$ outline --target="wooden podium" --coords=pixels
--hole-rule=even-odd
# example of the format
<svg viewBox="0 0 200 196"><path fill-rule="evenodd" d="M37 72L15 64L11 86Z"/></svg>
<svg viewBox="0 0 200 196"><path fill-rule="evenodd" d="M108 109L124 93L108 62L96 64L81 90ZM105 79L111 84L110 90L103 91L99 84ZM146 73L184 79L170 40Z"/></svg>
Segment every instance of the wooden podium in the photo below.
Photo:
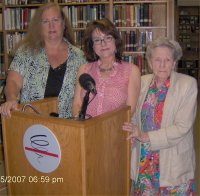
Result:
<svg viewBox="0 0 200 196"><path fill-rule="evenodd" d="M32 109L28 108L24 111L20 111L12 112L12 117L9 119L2 118L3 131L4 152L5 156L6 174L3 178L7 183L9 195L129 195L130 185L129 143L126 139L128 133L122 132L122 123L130 120L130 107L126 107L83 121L79 121L67 119L63 119L49 116L49 112L57 112L57 99L51 98L30 103L41 114L36 114ZM33 167L25 154L25 148L23 143L25 134L30 127L35 125L41 125L49 129L55 135L60 147L60 162L57 168L53 171L49 173L42 172ZM44 158L51 153L40 156L40 152L33 152L34 156L39 156ZM46 166L50 165L50 161L46 161Z"/></svg>

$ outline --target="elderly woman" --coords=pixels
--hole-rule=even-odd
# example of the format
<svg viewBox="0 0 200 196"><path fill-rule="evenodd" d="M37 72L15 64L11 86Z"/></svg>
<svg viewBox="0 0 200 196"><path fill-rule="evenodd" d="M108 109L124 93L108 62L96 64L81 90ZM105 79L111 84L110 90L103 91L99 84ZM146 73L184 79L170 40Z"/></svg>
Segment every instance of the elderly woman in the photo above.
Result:
<svg viewBox="0 0 200 196"><path fill-rule="evenodd" d="M193 195L194 191L195 154L193 140L193 124L195 119L197 103L197 83L195 79L189 76L176 72L175 69L178 61L182 55L182 51L180 45L176 42L166 38L162 38L150 43L147 47L146 57L153 74L142 76L141 82L141 91L136 111L133 117L133 123L125 122L122 129L130 132L128 139L131 139L132 143L131 172L132 183L131 194L136 195Z"/></svg>

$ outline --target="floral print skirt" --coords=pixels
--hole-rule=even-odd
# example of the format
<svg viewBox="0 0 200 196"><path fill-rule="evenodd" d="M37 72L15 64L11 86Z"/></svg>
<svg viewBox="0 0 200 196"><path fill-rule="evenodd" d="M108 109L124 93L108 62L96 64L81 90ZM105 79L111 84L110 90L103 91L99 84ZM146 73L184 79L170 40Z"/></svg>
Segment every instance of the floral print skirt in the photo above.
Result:
<svg viewBox="0 0 200 196"><path fill-rule="evenodd" d="M150 148L150 143L146 143L141 145L141 156L139 169L139 173L137 181L138 182L132 181L131 192L130 196L190 196L194 195L195 186L194 182L193 178L187 182L183 184L177 185L179 186L161 187L159 185L159 178L160 174L159 167L159 151L151 151Z"/></svg>

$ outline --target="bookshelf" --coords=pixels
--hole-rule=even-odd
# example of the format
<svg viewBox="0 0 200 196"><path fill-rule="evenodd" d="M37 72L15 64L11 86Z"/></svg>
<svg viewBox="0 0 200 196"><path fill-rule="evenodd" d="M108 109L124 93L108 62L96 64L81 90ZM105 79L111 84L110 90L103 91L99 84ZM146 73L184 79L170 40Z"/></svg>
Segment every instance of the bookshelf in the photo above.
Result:
<svg viewBox="0 0 200 196"><path fill-rule="evenodd" d="M4 18L3 9L4 11L3 6L3 1L0 1L0 105L3 100L3 90L5 83L5 45L4 34L5 36L4 29Z"/></svg>
<svg viewBox="0 0 200 196"><path fill-rule="evenodd" d="M17 42L22 39L25 34L29 22L36 9L42 4L49 1L56 2L61 6L71 22L75 34L75 38L78 46L81 48L82 44L82 39L84 30L88 22L95 19L100 19L106 17L113 21L119 30L123 38L125 45L124 59L133 62L139 66L142 73L146 73L144 56L146 43L150 40L160 36L166 36L174 39L174 0L144 0L130 1L108 0L100 0L96 1L86 0L23 0L6 0L2 2L2 13L5 23L3 26L3 37L5 45L4 50L4 59L5 57L3 68L5 73L10 63L10 53Z"/></svg>
<svg viewBox="0 0 200 196"><path fill-rule="evenodd" d="M125 46L124 59L127 61L132 62L138 65L143 75L147 71L144 58L145 52L145 47L147 42L159 36L166 36L174 39L174 0L146 0L142 1L140 0L134 1L104 0L96 2L86 2L84 1L80 3L80 1L66 3L68 0L58 0L58 2L63 8L65 12L69 19L71 19L72 25L75 31L75 35L77 43L81 48L82 34L86 25L90 20L103 18L104 17L108 17L117 27L124 41ZM83 13L91 12L89 15L83 14L84 18L80 18L80 12L75 10L80 8L78 7L83 7ZM73 7L77 7L73 10Z"/></svg>
<svg viewBox="0 0 200 196"><path fill-rule="evenodd" d="M178 67L178 71L192 76L196 78L198 82L199 86L200 84L200 33L200 3L199 6L181 6L177 5L177 23L179 28L177 28L177 38L182 47L183 51L183 56L179 63Z"/></svg>
<svg viewBox="0 0 200 196"><path fill-rule="evenodd" d="M5 73L8 68L12 57L11 52L12 50L15 46L24 36L27 30L28 25L36 9L44 3L50 2L50 0L3 0L2 2L3 12L4 24L3 28L4 34L4 41L5 45L4 49L5 57L5 63L4 67L5 71Z"/></svg>
<svg viewBox="0 0 200 196"><path fill-rule="evenodd" d="M4 75L5 71L3 68L4 68L5 59L4 44L4 34L3 25L4 27L3 22L3 4L1 0L0 3L0 79L4 78L2 76Z"/></svg>
<svg viewBox="0 0 200 196"><path fill-rule="evenodd" d="M57 1L62 8L71 23L74 30L75 36L75 40L77 44L80 48L82 48L83 34L88 22L92 21L93 20L105 18L105 17L110 18L109 14L110 12L110 5L108 0L103 0L95 1L89 1L87 2L83 0L82 2L80 1L73 1L66 3L68 1L64 0L59 0Z"/></svg>
<svg viewBox="0 0 200 196"><path fill-rule="evenodd" d="M125 49L124 56L126 61L133 62L140 67L142 75L148 72L145 60L145 55L146 43L160 36L166 36L174 39L173 25L174 17L173 9L174 11L174 5L173 1L168 0L164 0L156 1L158 0L148 1L123 1L115 0L113 3L113 20L115 24L119 30L122 36L125 43Z"/></svg>

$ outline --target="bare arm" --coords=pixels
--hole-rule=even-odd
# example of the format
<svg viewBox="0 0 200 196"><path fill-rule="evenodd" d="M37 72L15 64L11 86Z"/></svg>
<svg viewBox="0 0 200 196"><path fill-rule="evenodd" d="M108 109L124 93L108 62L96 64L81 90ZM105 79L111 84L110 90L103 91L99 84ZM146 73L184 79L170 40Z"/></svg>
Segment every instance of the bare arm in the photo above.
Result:
<svg viewBox="0 0 200 196"><path fill-rule="evenodd" d="M13 110L17 110L17 99L23 84L23 79L21 75L15 71L9 71L7 76L5 90L6 102L1 105L0 109L0 113L5 116L7 117L11 117L10 111Z"/></svg>
<svg viewBox="0 0 200 196"><path fill-rule="evenodd" d="M81 74L85 73L85 66L87 65L83 64L85 65L81 65L78 72L77 77L76 83L74 96L72 106L72 112L73 116L77 116L76 117L78 116L81 109L82 104L81 91L82 88L79 83L79 78Z"/></svg>
<svg viewBox="0 0 200 196"><path fill-rule="evenodd" d="M141 76L139 68L135 65L133 65L132 68L129 78L128 91L127 105L131 106L131 113L133 114L135 111L136 106L138 98L139 98L141 83Z"/></svg>

